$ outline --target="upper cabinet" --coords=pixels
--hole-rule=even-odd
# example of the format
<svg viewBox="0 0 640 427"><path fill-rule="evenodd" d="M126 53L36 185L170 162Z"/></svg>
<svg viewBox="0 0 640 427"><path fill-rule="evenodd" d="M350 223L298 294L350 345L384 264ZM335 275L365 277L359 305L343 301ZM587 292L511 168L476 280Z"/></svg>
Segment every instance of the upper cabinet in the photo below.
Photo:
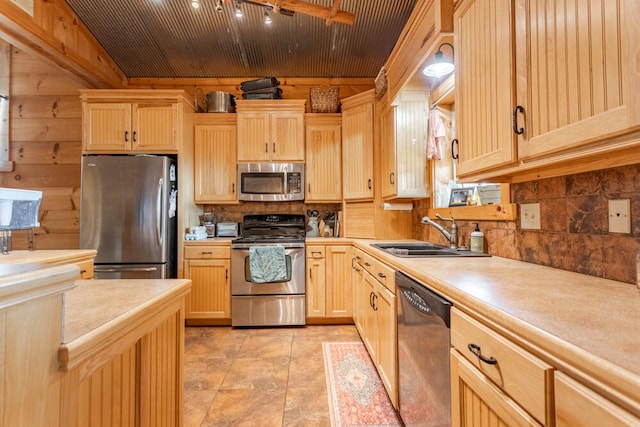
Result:
<svg viewBox="0 0 640 427"><path fill-rule="evenodd" d="M130 152L151 153L178 153L182 136L185 115L193 111L192 103L183 91L175 90L160 91L152 90L81 90L81 96L83 107L83 151L89 153L126 153Z"/></svg>
<svg viewBox="0 0 640 427"><path fill-rule="evenodd" d="M305 118L306 138L306 168L305 172L306 186L305 201L310 202L342 202L342 188L341 137L342 119L340 114L319 113L317 114L306 114Z"/></svg>
<svg viewBox="0 0 640 427"><path fill-rule="evenodd" d="M238 149L237 156L240 162L281 161L292 162L303 162L305 153L304 144L304 126L305 100L236 100Z"/></svg>
<svg viewBox="0 0 640 427"><path fill-rule="evenodd" d="M348 200L360 200L373 199L373 156L374 134L374 110L375 94L373 89L342 100L343 152L342 160L343 168L343 199Z"/></svg>
<svg viewBox="0 0 640 427"><path fill-rule="evenodd" d="M521 0L462 0L456 9L454 17L456 56L456 108L460 158L458 172L461 179L478 180L496 177L511 180L523 180L561 174L569 169L575 172L593 169L597 163L588 160L599 160L599 167L612 167L629 160L624 157L639 144L636 132L640 127L640 103L637 96L640 86L640 71L634 61L640 54L640 30L636 17L640 15L640 3L633 0L540 3Z"/></svg>
<svg viewBox="0 0 640 427"><path fill-rule="evenodd" d="M519 158L525 160L529 158L572 148L588 143L624 133L640 125L640 70L636 64L639 53L640 27L638 20L640 5L638 0L563 2L550 11L547 4L519 0L515 9L516 27L517 103L524 111L516 117L524 132L518 137Z"/></svg>
<svg viewBox="0 0 640 427"><path fill-rule="evenodd" d="M477 171L511 163L516 160L516 136L513 131L511 112L514 108L515 92L512 53L514 49L511 31L513 23L513 13L510 0L463 0L456 10L454 17L456 56L456 132L459 143L458 177L463 177Z"/></svg>
<svg viewBox="0 0 640 427"><path fill-rule="evenodd" d="M236 114L212 113L210 114L198 114L195 119L194 142L194 171L195 183L194 202L199 203L237 203L236 184L236 154L237 150L236 137Z"/></svg>
<svg viewBox="0 0 640 427"><path fill-rule="evenodd" d="M428 198L428 169L426 157L427 152L428 92L423 90L403 90L399 94L394 105L383 105L380 121L381 131L381 178L380 182L382 195L384 199L403 198Z"/></svg>

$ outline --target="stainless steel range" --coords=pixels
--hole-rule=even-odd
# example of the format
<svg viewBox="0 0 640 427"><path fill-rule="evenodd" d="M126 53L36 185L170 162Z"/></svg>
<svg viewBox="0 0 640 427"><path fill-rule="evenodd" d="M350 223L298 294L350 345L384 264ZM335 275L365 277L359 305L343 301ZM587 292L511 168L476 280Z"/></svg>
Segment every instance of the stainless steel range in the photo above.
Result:
<svg viewBox="0 0 640 427"><path fill-rule="evenodd" d="M264 215L246 215L243 220L241 237L232 241L231 262L232 327L263 326L298 326L306 324L305 279L305 216L289 214L268 214Z"/></svg>

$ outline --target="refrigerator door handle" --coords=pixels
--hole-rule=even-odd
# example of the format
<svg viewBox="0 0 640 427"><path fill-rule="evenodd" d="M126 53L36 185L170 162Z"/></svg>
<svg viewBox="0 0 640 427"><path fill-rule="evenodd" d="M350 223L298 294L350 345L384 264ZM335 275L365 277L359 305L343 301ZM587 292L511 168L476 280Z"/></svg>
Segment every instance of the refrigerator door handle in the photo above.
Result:
<svg viewBox="0 0 640 427"><path fill-rule="evenodd" d="M153 272L159 270L155 267L141 267L119 268L102 268L96 267L95 269L94 267L94 272L101 273L107 273L127 271L128 272Z"/></svg>
<svg viewBox="0 0 640 427"><path fill-rule="evenodd" d="M163 242L163 238L162 231L164 228L162 212L164 208L163 203L163 193L164 181L161 177L158 182L157 205L157 209L156 213L157 217L156 225L156 236L159 246L162 246Z"/></svg>

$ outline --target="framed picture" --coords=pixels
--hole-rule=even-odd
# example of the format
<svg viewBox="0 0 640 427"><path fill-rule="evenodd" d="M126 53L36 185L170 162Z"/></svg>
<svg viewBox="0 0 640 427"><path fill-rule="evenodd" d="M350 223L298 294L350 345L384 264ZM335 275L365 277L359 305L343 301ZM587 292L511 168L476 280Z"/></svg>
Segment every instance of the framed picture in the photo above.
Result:
<svg viewBox="0 0 640 427"><path fill-rule="evenodd" d="M449 203L449 207L460 206L465 206L469 203L467 202L472 199L474 188L459 188L457 189L452 189Z"/></svg>

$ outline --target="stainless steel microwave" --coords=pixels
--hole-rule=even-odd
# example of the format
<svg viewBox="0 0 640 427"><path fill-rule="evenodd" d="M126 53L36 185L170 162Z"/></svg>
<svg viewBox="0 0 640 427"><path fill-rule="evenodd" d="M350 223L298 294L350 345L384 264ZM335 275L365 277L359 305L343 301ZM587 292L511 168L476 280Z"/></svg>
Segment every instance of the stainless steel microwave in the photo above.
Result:
<svg viewBox="0 0 640 427"><path fill-rule="evenodd" d="M238 163L238 186L239 188L238 199L245 201L289 201L304 200L304 163Z"/></svg>

